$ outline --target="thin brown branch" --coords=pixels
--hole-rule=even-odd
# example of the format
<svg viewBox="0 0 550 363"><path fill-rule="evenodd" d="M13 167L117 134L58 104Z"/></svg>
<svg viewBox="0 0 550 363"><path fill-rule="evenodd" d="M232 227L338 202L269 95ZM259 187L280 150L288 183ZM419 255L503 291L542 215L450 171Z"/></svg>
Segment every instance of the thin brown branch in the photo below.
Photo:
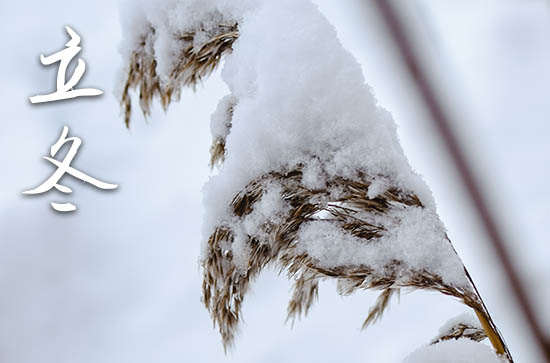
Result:
<svg viewBox="0 0 550 363"><path fill-rule="evenodd" d="M550 341L545 337L540 324L535 315L532 305L522 284L515 266L506 247L505 239L499 229L480 186L452 128L451 116L446 112L428 76L399 16L389 0L375 0L377 6L397 47L403 61L410 75L417 87L436 128L445 142L457 169L474 205L478 215L484 227L490 242L502 266L512 291L514 295L537 344L545 357L546 361L550 363ZM503 352L504 341L498 331L489 331L489 336L494 333L498 336L498 343L494 344L495 349L502 353L506 353L508 359L512 362L512 358L507 349Z"/></svg>

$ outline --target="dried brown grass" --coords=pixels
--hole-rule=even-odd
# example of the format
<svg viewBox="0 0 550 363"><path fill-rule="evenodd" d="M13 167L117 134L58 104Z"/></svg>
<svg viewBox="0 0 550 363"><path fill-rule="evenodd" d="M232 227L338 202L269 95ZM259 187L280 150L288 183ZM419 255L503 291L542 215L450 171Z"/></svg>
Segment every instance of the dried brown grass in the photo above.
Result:
<svg viewBox="0 0 550 363"><path fill-rule="evenodd" d="M156 30L151 26L147 32L141 36L141 40L137 48L132 52L128 66L126 79L121 98L121 105L124 111L125 125L129 127L131 118L132 106L130 91L139 88L139 100L141 109L145 117L150 116L152 100L157 97L165 110L173 100L179 100L181 88L185 86L195 87L201 80L211 74L220 63L223 56L231 51L233 42L238 38L237 23L225 25L221 24L213 29L200 29L206 31L210 36L209 40L197 49L194 45L196 32L190 31L179 35L175 34L174 38L181 43L180 52L167 80L162 82L157 72L157 63L154 56L153 46Z"/></svg>

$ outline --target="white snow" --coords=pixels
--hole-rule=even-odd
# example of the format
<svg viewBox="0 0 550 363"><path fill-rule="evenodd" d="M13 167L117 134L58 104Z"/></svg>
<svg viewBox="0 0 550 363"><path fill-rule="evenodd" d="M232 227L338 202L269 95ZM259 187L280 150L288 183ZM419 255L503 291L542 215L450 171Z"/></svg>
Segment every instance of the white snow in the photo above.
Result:
<svg viewBox="0 0 550 363"><path fill-rule="evenodd" d="M407 271L420 271L426 267L432 272L445 277L445 282L459 286L464 285L464 268L451 246L444 239L445 230L436 215L428 210L417 207L411 207L406 209L394 211L374 218L370 221L377 225L381 225L386 228L387 234L376 240L366 243L364 239L358 238L346 232L341 228L322 220L303 223L299 232L300 245L296 253L305 252L317 259L321 267L325 267L368 264L378 276L384 275L386 265L389 261L398 260L403 262L398 278L407 278ZM363 219L369 220L366 214Z"/></svg>
<svg viewBox="0 0 550 363"><path fill-rule="evenodd" d="M449 320L439 329L439 333L441 336L446 334L455 326L461 323L477 328L482 329L482 327L479 321L476 316L470 313L464 313Z"/></svg>
<svg viewBox="0 0 550 363"><path fill-rule="evenodd" d="M428 345L417 350L404 359L402 363L491 363L505 363L493 351L490 347L484 344L475 342L469 339L460 339L456 340L444 341L434 345Z"/></svg>
<svg viewBox="0 0 550 363"><path fill-rule="evenodd" d="M236 98L232 95L227 95L220 100L217 107L216 111L211 116L210 128L213 140L220 138L225 138L229 133L230 120L229 119L229 111L230 107L236 103Z"/></svg>

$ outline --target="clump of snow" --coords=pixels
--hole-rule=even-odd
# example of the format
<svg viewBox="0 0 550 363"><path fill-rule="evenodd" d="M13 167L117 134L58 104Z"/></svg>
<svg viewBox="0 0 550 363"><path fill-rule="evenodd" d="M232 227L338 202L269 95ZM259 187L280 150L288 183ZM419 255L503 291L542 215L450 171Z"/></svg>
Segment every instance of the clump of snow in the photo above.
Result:
<svg viewBox="0 0 550 363"><path fill-rule="evenodd" d="M375 198L389 189L390 185L385 181L384 182L383 178L379 178L379 179L374 180L369 187L369 189L367 195L368 198L371 199Z"/></svg>
<svg viewBox="0 0 550 363"><path fill-rule="evenodd" d="M437 215L430 211L419 207L411 207L401 210L395 210L380 216L366 214L361 218L372 224L382 226L388 231L382 238L365 243L365 240L354 236L337 226L321 219L316 221L306 222L300 227L299 234L300 243L296 253L305 252L316 259L321 267L348 266L354 266L367 265L373 269L373 273L379 276L385 275L388 263L395 260L402 261L400 272L396 279L406 278L409 271L421 271L426 268L431 272L444 277L446 282L458 286L464 286L467 282L464 276L464 268L450 244L445 241L445 230Z"/></svg>
<svg viewBox="0 0 550 363"><path fill-rule="evenodd" d="M483 329L479 321L476 316L470 313L463 313L463 314L448 320L445 324L440 327L439 331L440 337L446 334L450 331L456 326L461 323L479 329Z"/></svg>
<svg viewBox="0 0 550 363"><path fill-rule="evenodd" d="M212 114L211 118L210 127L213 140L220 139L224 139L229 134L231 123L230 125L230 120L231 108L235 105L237 101L235 97L231 94L222 98L219 102L215 112Z"/></svg>
<svg viewBox="0 0 550 363"><path fill-rule="evenodd" d="M232 55L227 56L222 76L239 103L234 108L231 130L226 140L227 155L222 170L207 184L205 201L208 215L205 225L206 236L226 220L229 210L225 208L231 200L248 182L272 170L289 171L299 165L305 165L305 184L314 188L324 186L326 179L335 176L356 178L359 172L373 176L382 175L388 183L419 195L424 205L432 210L434 204L430 193L424 183L411 169L398 142L395 125L389 113L377 105L368 85L364 81L360 66L351 54L343 49L332 26L309 1L283 1L259 1L257 10L249 13L239 24L240 38L234 43ZM321 163L323 168L324 178L318 167Z"/></svg>
<svg viewBox="0 0 550 363"><path fill-rule="evenodd" d="M232 252L233 261L241 273L246 275L250 253L247 243L250 238L254 238L260 243L264 243L273 244L272 236L266 232L264 226L269 225L276 225L284 221L284 217L290 208L281 196L282 190L281 186L275 183L266 186L264 191L260 199L255 205L253 211L242 218L235 217L231 225L233 227L234 243L227 248Z"/></svg>
<svg viewBox="0 0 550 363"><path fill-rule="evenodd" d="M421 348L411 354L404 359L402 363L491 363L503 363L506 361L499 358L490 347L484 344L475 342L469 339L460 339L454 340L444 341L433 345L429 345Z"/></svg>
<svg viewBox="0 0 550 363"><path fill-rule="evenodd" d="M326 183L324 179L324 172L320 161L316 159L312 159L309 163L303 166L302 173L302 182L304 186L310 189L314 190L318 189L322 189L326 187Z"/></svg>

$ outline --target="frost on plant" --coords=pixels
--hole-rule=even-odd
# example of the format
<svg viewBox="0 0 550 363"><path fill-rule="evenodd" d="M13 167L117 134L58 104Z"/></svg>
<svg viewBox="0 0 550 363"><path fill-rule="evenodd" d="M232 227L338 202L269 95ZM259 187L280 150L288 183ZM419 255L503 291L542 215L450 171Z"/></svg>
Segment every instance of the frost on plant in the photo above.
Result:
<svg viewBox="0 0 550 363"><path fill-rule="evenodd" d="M435 290L458 299L475 310L499 343L505 346L469 276L456 253L436 212L431 193L421 178L411 168L398 141L394 122L390 114L378 105L363 77L360 65L341 45L333 28L310 1L171 0L161 4L144 1L132 17L125 19L127 37L123 51L126 63L120 98L129 124L131 113L130 89L137 89L142 110L147 115L156 96L166 108L183 86L194 86L225 60L221 75L231 93L221 100L210 122L213 139L211 165L219 165L218 172L206 185L204 198L206 213L201 261L203 269L203 302L219 328L225 347L232 343L240 318L242 303L250 284L263 268L270 264L287 273L295 285L288 307L288 318L294 318L306 313L316 299L319 281L326 278L337 278L339 293L349 294L358 289L381 289L380 299L367 315L365 325L380 317L392 296L404 288Z"/></svg>

